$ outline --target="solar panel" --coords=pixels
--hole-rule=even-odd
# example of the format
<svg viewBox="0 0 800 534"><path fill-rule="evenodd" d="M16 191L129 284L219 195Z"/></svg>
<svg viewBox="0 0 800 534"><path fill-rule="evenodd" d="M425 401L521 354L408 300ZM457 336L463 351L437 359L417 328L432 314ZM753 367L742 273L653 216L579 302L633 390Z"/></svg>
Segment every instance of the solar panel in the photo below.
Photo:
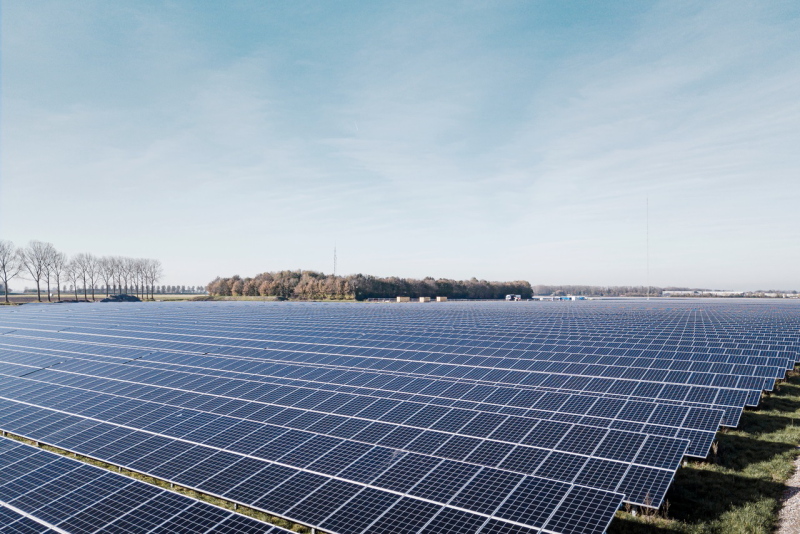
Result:
<svg viewBox="0 0 800 534"><path fill-rule="evenodd" d="M53 529L48 526L37 521L17 509L0 504L0 524L3 525L3 532L10 534L56 534L59 532Z"/></svg>

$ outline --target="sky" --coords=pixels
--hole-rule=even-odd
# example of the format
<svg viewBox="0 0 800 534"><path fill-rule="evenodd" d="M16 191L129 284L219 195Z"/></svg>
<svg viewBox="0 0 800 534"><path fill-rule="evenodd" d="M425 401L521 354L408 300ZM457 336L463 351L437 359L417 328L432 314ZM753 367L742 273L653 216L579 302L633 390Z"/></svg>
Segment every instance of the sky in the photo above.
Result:
<svg viewBox="0 0 800 534"><path fill-rule="evenodd" d="M216 277L286 269L332 271L334 246L338 257L337 274L529 280L532 284L658 285L734 289L800 289L800 12L797 1L439 2L95 1L4 0L0 16L0 237L21 246L33 239L50 242L64 252L156 258L163 262L165 284L201 285Z"/></svg>

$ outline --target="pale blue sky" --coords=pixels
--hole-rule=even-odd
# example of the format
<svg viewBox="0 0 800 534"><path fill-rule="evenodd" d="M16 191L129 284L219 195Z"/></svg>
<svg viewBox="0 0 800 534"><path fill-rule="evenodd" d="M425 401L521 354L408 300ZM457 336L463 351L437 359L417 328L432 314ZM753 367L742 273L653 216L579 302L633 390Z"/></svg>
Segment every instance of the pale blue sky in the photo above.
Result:
<svg viewBox="0 0 800 534"><path fill-rule="evenodd" d="M800 288L800 9L798 2L355 2L144 2L5 0L2 4L2 123L0 131L0 237L22 244L31 239L50 241L63 250L161 258L168 283L202 284L217 276L291 268L331 271L334 242L339 248L339 273L527 280L536 283L645 284L645 199L650 198L650 283L738 289Z"/></svg>

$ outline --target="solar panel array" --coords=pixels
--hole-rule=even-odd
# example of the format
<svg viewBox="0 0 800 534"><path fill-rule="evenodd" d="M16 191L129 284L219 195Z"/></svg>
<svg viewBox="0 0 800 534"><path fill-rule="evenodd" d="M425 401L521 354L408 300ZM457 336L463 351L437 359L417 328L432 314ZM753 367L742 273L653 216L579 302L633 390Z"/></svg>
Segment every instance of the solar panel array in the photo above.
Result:
<svg viewBox="0 0 800 534"><path fill-rule="evenodd" d="M684 455L706 457L719 425L735 426L745 406L757 404L760 396L798 362L800 306L790 302L649 302L604 301L572 303L464 303L397 305L265 303L206 303L81 306L26 306L0 313L0 429L185 486L337 534L375 532L603 532L621 503L659 507Z"/></svg>
<svg viewBox="0 0 800 534"><path fill-rule="evenodd" d="M0 470L3 474L0 484L0 530L4 533L125 533L129 534L189 532L211 534L287 534L291 532L188 497L50 452L4 438L0 438Z"/></svg>

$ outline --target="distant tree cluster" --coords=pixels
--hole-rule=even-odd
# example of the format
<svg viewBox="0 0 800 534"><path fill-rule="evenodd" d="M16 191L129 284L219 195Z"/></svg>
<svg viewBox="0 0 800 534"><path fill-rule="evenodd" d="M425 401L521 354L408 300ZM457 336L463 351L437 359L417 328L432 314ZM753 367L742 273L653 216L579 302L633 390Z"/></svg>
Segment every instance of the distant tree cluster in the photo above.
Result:
<svg viewBox="0 0 800 534"><path fill-rule="evenodd" d="M578 285L536 285L532 287L534 295L541 296L564 296L568 295L581 296L616 297L628 297L651 296L660 296L665 288L651 286L648 290L648 286L600 286Z"/></svg>
<svg viewBox="0 0 800 534"><path fill-rule="evenodd" d="M57 300L61 301L61 284L67 282L74 288L75 300L79 299L79 287L86 301L90 298L95 301L98 291L107 295L114 293L131 293L143 298L152 298L155 285L161 278L163 273L161 262L157 260L114 256L95 256L89 253L79 253L70 258L64 253L57 250L52 244L39 241L31 241L25 248L17 248L10 241L0 240L0 276L6 303L8 303L8 282L18 276L31 279L35 283L38 302L42 301L42 287L45 287L48 301L52 301L51 288L55 287L57 294Z"/></svg>
<svg viewBox="0 0 800 534"><path fill-rule="evenodd" d="M578 285L533 285L534 295L541 296L564 296L568 295L581 296L614 297L631 297L654 296L662 296L665 291L684 292L707 292L712 290L700 288L676 287L672 286L668 287L646 286L600 286Z"/></svg>
<svg viewBox="0 0 800 534"><path fill-rule="evenodd" d="M204 294L206 291L204 286L168 285L155 286L155 294Z"/></svg>
<svg viewBox="0 0 800 534"><path fill-rule="evenodd" d="M473 278L469 280L436 279L429 277L422 279L413 279L393 277L382 278L363 274L342 276L330 275L314 271L297 271L264 272L254 277L242 278L238 275L228 278L217 278L208 284L206 289L211 296L264 296L306 299L351 299L362 300L370 298L393 298L397 296L407 296L413 298L443 296L453 299L501 299L507 294L520 294L524 298L530 298L532 291L529 281L493 282Z"/></svg>

